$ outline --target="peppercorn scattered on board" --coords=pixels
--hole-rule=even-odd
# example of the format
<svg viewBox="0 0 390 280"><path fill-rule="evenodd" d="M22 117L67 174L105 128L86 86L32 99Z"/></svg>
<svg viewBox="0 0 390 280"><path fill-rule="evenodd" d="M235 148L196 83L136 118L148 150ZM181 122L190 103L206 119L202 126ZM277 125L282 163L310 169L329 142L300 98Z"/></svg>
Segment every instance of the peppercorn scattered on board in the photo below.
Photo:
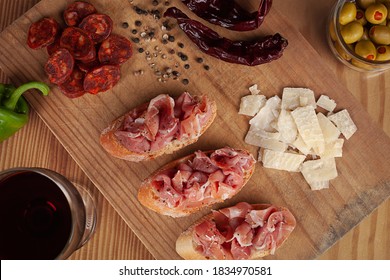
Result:
<svg viewBox="0 0 390 280"><path fill-rule="evenodd" d="M343 158L336 158L338 177L330 181L329 188L314 192L309 187L300 173L267 169L258 165L251 179L238 195L213 208L233 205L240 201L281 205L291 210L297 221L296 230L274 256L266 257L276 259L314 259L331 246L390 196L390 145L390 140L372 120L353 96L337 79L322 61L320 56L297 30L280 15L276 9L271 9L262 26L251 35L280 33L290 42L281 58L268 64L252 67L230 64L201 53L178 27L165 24L153 14L144 15L127 1L117 0L108 1L90 1L100 12L108 14L114 20L113 33L132 38L134 55L131 61L121 67L122 78L112 90L96 95L85 95L80 98L69 99L53 86L51 96L25 95L28 101L92 181L157 259L178 259L175 249L175 242L180 233L211 210L207 209L187 217L178 219L161 216L143 207L137 200L137 191L142 181L164 164L198 150L208 150L228 146L248 149L253 155L257 156L257 148L247 144L244 140L249 127L248 120L239 115L237 109L249 86L257 83L268 98L280 93L284 87L305 87L314 91L316 101L322 93L337 102L338 108L346 109L358 128L357 132L343 145ZM107 154L99 144L99 134L111 121L133 108L160 94L180 95L184 90L196 95L206 94L217 101L218 110L216 119L199 141L173 154L163 156L153 161L133 163L113 158ZM45 50L30 50L26 43L27 32L31 23L45 16L51 16L61 21L61 13L71 1L59 0L42 0L35 6L0 34L0 67L16 86L30 80L47 81L43 68L48 57ZM220 35L232 38L237 35L241 39L247 36L220 29ZM183 7L179 0L172 0L170 5ZM163 34L169 34L171 40L164 41ZM257 6L259 2L251 0L251 7ZM141 7L145 1L132 1ZM326 166L333 166L333 162L325 162ZM332 106L328 100L324 106Z"/></svg>

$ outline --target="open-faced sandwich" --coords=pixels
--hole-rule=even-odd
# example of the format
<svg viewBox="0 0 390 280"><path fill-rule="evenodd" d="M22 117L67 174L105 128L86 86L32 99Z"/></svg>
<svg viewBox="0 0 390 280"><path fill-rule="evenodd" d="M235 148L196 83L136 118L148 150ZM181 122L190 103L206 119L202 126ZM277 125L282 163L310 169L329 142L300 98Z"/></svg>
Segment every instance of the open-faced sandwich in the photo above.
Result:
<svg viewBox="0 0 390 280"><path fill-rule="evenodd" d="M175 217L185 216L195 212L202 208L225 200L232 197L239 192L249 179L253 173L255 168L255 160L249 152L228 147L206 152L198 151L190 155L172 162L166 165L157 171L143 182L138 193L138 199L143 205L158 213Z"/></svg>
<svg viewBox="0 0 390 280"><path fill-rule="evenodd" d="M245 202L241 202L234 206L215 211L196 222L180 235L176 243L176 250L179 255L185 259L217 259L221 260L226 259L258 259L274 253L286 240L295 227L296 221L294 217L288 209L267 204L249 204Z"/></svg>
<svg viewBox="0 0 390 280"><path fill-rule="evenodd" d="M217 108L216 103L206 96L191 96L189 93L185 92L175 99L165 94L159 95L147 103L133 109L124 115L115 120L101 133L100 142L106 151L113 156L130 161L140 161L152 159L164 154L171 153L197 141L200 137L212 123L215 118Z"/></svg>

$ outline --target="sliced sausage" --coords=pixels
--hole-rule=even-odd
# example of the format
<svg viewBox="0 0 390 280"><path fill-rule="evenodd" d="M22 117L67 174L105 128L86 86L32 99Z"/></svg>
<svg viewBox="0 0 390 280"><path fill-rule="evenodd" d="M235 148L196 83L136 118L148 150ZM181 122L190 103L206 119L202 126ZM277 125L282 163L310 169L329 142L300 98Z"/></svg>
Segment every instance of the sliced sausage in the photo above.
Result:
<svg viewBox="0 0 390 280"><path fill-rule="evenodd" d="M127 61L132 55L132 45L130 41L124 37L119 35L111 34L107 39L103 41L100 47L98 54L99 61L103 64L116 65L120 65Z"/></svg>
<svg viewBox="0 0 390 280"><path fill-rule="evenodd" d="M86 2L76 1L68 6L66 10L64 11L63 15L65 22L68 26L77 26L83 19L84 18L89 15L97 12L95 7L91 4Z"/></svg>
<svg viewBox="0 0 390 280"><path fill-rule="evenodd" d="M96 68L102 66L98 60L96 59L90 62L78 62L77 65L80 70L86 73L91 71Z"/></svg>
<svg viewBox="0 0 390 280"><path fill-rule="evenodd" d="M65 82L58 86L64 95L70 98L76 98L81 96L85 94L84 86L83 85L84 81L85 73L78 69L79 68L74 68L74 69L69 78Z"/></svg>
<svg viewBox="0 0 390 280"><path fill-rule="evenodd" d="M120 77L120 67L116 65L103 65L103 66L96 68L88 73L85 77L84 82L84 90L92 94L97 94L97 93L106 91L113 87L119 81Z"/></svg>
<svg viewBox="0 0 390 280"><path fill-rule="evenodd" d="M111 18L107 15L103 14L91 14L83 19L79 26L81 29L85 30L90 37L94 43L99 43L106 39L111 33L113 28L113 22Z"/></svg>
<svg viewBox="0 0 390 280"><path fill-rule="evenodd" d="M49 56L50 56L59 49L61 48L60 45L60 36L57 35L55 41L46 47L47 52Z"/></svg>
<svg viewBox="0 0 390 280"><path fill-rule="evenodd" d="M58 33L60 28L59 25L55 19L50 17L46 17L32 24L31 25L28 32L27 41L28 46L33 49L37 49L45 47L51 44L55 41L57 33Z"/></svg>
<svg viewBox="0 0 390 280"><path fill-rule="evenodd" d="M70 51L70 52L76 60L91 60L93 55L95 55L95 49L94 44L85 31L79 28L75 27L69 27L64 30L60 39L60 44L61 48L64 48Z"/></svg>
<svg viewBox="0 0 390 280"><path fill-rule="evenodd" d="M60 84L66 81L70 76L73 70L74 66L74 60L71 54L68 50L61 48L52 54L45 65L45 71L47 74L51 83Z"/></svg>

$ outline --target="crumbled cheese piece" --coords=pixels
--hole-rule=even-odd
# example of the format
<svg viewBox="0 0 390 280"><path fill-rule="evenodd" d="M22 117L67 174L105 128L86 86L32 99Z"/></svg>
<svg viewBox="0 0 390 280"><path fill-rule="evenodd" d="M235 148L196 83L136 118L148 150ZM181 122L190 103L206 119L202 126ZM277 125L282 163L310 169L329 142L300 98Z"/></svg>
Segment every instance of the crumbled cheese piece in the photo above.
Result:
<svg viewBox="0 0 390 280"><path fill-rule="evenodd" d="M331 99L327 96L325 95L321 95L319 99L318 98L316 105L330 112L333 112L337 105L335 101Z"/></svg>
<svg viewBox="0 0 390 280"><path fill-rule="evenodd" d="M260 129L271 132L275 130L273 126L271 126L271 123L275 121L279 116L281 100L278 96L276 96L269 98L266 102L266 103L259 111L249 122L252 125Z"/></svg>
<svg viewBox="0 0 390 280"><path fill-rule="evenodd" d="M282 109L294 110L295 109L299 107L310 106L314 108L315 110L316 106L316 105L314 93L312 90L305 88L284 88L282 96L282 103L281 105Z"/></svg>
<svg viewBox="0 0 390 280"><path fill-rule="evenodd" d="M288 143L293 143L296 139L298 134L297 127L291 115L291 112L286 110L282 109L279 116L277 123L277 129L280 133L280 140L285 143L290 144Z"/></svg>
<svg viewBox="0 0 390 280"><path fill-rule="evenodd" d="M324 159L310 160L303 163L301 168L301 172L306 180L309 184L315 182L321 182L331 180L337 177L338 173L337 172L335 158L326 158Z"/></svg>
<svg viewBox="0 0 390 280"><path fill-rule="evenodd" d="M357 128L346 109L343 110L328 117L337 127L341 132L347 140L357 131Z"/></svg>
<svg viewBox="0 0 390 280"><path fill-rule="evenodd" d="M301 136L302 135L298 135L297 139L292 143L292 146L300 151L302 154L307 155L312 154L313 152L311 148L304 142Z"/></svg>
<svg viewBox="0 0 390 280"><path fill-rule="evenodd" d="M262 156L263 167L294 172L299 172L302 164L306 157L306 156L298 154L293 153L276 151L264 149Z"/></svg>
<svg viewBox="0 0 390 280"><path fill-rule="evenodd" d="M326 143L325 146L324 152L320 154L321 158L338 157L342 157L342 148L344 143L344 139L340 139L342 138L335 140L336 141Z"/></svg>
<svg viewBox="0 0 390 280"><path fill-rule="evenodd" d="M252 85L250 88L249 86L249 91L250 91L252 95L256 95L260 93L260 89L259 91L258 86L259 85L256 84Z"/></svg>
<svg viewBox="0 0 390 280"><path fill-rule="evenodd" d="M344 110L334 114L336 102L324 94L315 102L314 92L305 88L284 88L281 100L277 95L268 99L261 94L261 106L250 121L250 128L245 138L246 143L260 147L258 155L258 161L263 163L263 167L296 172L301 172L312 190L317 190L329 188L330 180L338 177L335 158L343 156L342 150L345 138L339 138L342 133L347 140L355 133L357 129L348 112ZM243 100L239 111L252 111L252 117L255 110L251 106L255 107L253 99L247 98L246 104ZM260 96L256 84L249 88L253 96ZM316 113L317 105L327 111L326 116L322 113Z"/></svg>
<svg viewBox="0 0 390 280"><path fill-rule="evenodd" d="M318 190L325 189L329 188L329 181L321 181L317 182L313 182L309 183L309 185L312 191L313 190Z"/></svg>
<svg viewBox="0 0 390 280"><path fill-rule="evenodd" d="M318 113L317 115L318 121L322 131L325 143L330 142L332 142L339 138L341 132L340 131L326 116L321 113Z"/></svg>
<svg viewBox="0 0 390 280"><path fill-rule="evenodd" d="M264 105L265 105L266 101L266 97L263 95L248 95L241 98L241 102L240 106L239 113L240 114L251 116L255 116Z"/></svg>
<svg viewBox="0 0 390 280"><path fill-rule="evenodd" d="M245 142L251 145L252 145L277 151L285 151L287 148L287 144L283 143L276 139L280 138L278 137L279 133L272 133L263 131L259 131L249 130L245 138Z"/></svg>
<svg viewBox="0 0 390 280"><path fill-rule="evenodd" d="M322 131L317 118L314 108L309 106L304 107L300 107L294 110L291 114L297 126L299 132L304 142L317 153L321 153L324 149L325 143Z"/></svg>

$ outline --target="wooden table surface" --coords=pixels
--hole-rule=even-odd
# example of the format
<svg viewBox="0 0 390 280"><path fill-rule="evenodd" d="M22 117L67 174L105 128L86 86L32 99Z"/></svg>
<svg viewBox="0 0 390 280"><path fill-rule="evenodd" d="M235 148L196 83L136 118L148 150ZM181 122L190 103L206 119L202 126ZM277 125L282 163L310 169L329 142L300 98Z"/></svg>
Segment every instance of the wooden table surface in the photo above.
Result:
<svg viewBox="0 0 390 280"><path fill-rule="evenodd" d="M99 219L96 233L90 241L82 248L73 254L69 259L153 259L153 257L125 223L95 187L34 111L31 111L29 124L10 139L0 144L0 170L18 166L37 166L52 169L66 176L71 180L84 185L92 192L97 202ZM335 0L317 0L315 6L311 0L301 0L297 6L297 1L291 0L279 1L275 0L272 9L277 9L288 18L321 55L321 57L343 83L361 103L375 121L390 135L390 72L374 76L355 72L348 69L332 57L325 40L325 22L329 11ZM387 200L372 213L320 257L320 259L390 259L390 200ZM40 0L0 0L0 32L26 11ZM0 82L8 82L7 77L0 71Z"/></svg>

